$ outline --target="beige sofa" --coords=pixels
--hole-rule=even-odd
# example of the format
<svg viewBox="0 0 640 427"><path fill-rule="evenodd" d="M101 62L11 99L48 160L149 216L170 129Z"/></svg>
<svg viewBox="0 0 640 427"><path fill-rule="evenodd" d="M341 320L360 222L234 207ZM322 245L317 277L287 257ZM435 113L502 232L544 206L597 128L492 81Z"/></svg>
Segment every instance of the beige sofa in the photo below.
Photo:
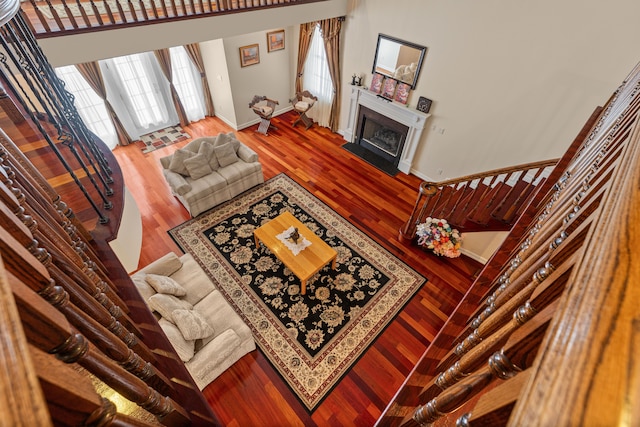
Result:
<svg viewBox="0 0 640 427"><path fill-rule="evenodd" d="M172 192L185 207L193 217L223 202L228 200L260 183L264 182L262 167L258 160L257 153L238 140L232 132L211 137L196 138L182 148L177 150L171 155L160 159L164 175Z"/></svg>
<svg viewBox="0 0 640 427"><path fill-rule="evenodd" d="M141 295L158 320L160 326L196 383L201 390L243 356L256 348L254 339L248 327L212 283L206 274L190 254L186 254L179 257L172 251L130 276Z"/></svg>

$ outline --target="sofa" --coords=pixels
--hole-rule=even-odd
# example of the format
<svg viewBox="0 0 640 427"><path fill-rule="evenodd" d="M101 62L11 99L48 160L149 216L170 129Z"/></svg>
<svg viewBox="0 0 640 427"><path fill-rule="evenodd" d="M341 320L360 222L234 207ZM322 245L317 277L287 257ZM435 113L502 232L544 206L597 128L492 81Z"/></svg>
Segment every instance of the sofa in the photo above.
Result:
<svg viewBox="0 0 640 427"><path fill-rule="evenodd" d="M257 153L237 139L233 132L226 134L222 133L213 137L202 137L194 139L180 149L176 150L173 154L159 159L163 169L163 174L173 194L185 207L193 217L223 202L228 200L260 183L264 182L262 167L258 160Z"/></svg>
<svg viewBox="0 0 640 427"><path fill-rule="evenodd" d="M159 325L197 385L201 390L242 357L256 348L254 339L249 328L238 315L190 254L179 256L171 252L131 275L132 280L148 307L155 315Z"/></svg>

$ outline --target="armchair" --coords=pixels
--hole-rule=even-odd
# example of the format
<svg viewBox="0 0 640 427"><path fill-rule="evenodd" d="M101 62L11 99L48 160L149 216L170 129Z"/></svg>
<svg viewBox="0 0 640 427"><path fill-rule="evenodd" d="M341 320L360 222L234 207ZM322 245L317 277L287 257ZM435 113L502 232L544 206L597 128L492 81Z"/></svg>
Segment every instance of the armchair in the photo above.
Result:
<svg viewBox="0 0 640 427"><path fill-rule="evenodd" d="M261 119L257 132L267 135L267 131L271 128L278 130L275 126L271 124L271 119L276 105L280 105L278 101L270 99L265 96L260 96L256 95L249 104L249 106Z"/></svg>
<svg viewBox="0 0 640 427"><path fill-rule="evenodd" d="M307 130L313 125L313 120L309 118L306 114L313 106L318 99L316 96L312 95L309 91L305 90L305 91L297 93L295 97L289 100L292 105L294 110L299 114L299 116L292 125L294 128L300 121L305 125Z"/></svg>

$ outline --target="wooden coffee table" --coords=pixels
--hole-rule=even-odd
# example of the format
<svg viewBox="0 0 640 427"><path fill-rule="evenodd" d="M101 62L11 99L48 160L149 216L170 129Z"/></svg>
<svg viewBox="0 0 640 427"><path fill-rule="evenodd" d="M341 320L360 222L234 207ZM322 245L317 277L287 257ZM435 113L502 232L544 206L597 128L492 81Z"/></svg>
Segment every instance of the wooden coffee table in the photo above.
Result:
<svg viewBox="0 0 640 427"><path fill-rule="evenodd" d="M260 241L301 280L301 295L306 294L306 281L331 261L333 270L336 266L337 252L306 227L289 212L285 212L253 231L257 249ZM291 227L296 227L301 237L305 238L312 243L296 255L279 240L276 236Z"/></svg>

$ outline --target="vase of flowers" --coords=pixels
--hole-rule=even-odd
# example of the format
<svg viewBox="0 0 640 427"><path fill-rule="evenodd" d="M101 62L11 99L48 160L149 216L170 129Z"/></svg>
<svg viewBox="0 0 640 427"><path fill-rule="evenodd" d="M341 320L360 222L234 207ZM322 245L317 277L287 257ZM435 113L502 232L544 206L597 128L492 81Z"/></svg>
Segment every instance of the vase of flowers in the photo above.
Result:
<svg viewBox="0 0 640 427"><path fill-rule="evenodd" d="M416 230L416 234L418 237L418 244L424 248L428 249L437 255L452 258L459 257L462 238L461 233L456 229L452 229L445 219L441 219L428 217L425 222L417 225Z"/></svg>

